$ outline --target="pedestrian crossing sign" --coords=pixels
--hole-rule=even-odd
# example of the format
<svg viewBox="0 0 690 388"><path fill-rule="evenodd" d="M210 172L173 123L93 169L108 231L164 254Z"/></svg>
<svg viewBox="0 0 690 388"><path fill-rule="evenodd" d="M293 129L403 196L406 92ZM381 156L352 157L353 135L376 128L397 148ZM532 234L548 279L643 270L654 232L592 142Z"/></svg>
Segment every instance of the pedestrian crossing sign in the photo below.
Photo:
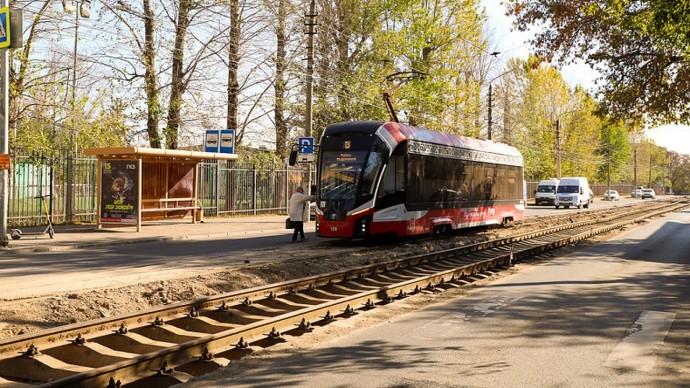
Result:
<svg viewBox="0 0 690 388"><path fill-rule="evenodd" d="M10 14L9 7L2 7L0 10L0 48L5 48L9 47L11 42L10 39Z"/></svg>

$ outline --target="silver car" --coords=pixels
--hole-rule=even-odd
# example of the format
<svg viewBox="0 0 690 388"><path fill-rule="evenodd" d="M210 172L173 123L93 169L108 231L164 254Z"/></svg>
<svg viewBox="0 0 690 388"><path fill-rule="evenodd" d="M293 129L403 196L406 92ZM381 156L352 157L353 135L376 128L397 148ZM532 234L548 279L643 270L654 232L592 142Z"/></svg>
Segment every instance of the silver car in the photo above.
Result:
<svg viewBox="0 0 690 388"><path fill-rule="evenodd" d="M650 189L642 189L641 196L642 199L648 198L653 199L655 199L655 193L653 189L649 188Z"/></svg>
<svg viewBox="0 0 690 388"><path fill-rule="evenodd" d="M608 200L615 201L619 200L619 193L615 190L608 190L603 194L604 200Z"/></svg>

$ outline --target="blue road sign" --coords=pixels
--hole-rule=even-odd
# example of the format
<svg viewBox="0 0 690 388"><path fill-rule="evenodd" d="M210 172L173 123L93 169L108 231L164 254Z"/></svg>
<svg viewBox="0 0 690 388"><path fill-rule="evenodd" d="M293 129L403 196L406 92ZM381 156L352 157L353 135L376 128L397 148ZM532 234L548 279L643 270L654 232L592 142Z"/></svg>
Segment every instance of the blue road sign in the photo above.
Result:
<svg viewBox="0 0 690 388"><path fill-rule="evenodd" d="M209 152L218 153L220 144L219 138L220 136L220 130L206 130L205 136L204 149L205 152Z"/></svg>
<svg viewBox="0 0 690 388"><path fill-rule="evenodd" d="M303 138L299 138L298 145L299 143L299 148L298 153L301 154L314 154L314 138L312 137L301 137Z"/></svg>
<svg viewBox="0 0 690 388"><path fill-rule="evenodd" d="M0 48L5 48L9 47L11 42L10 39L10 22L9 7L2 7L0 10Z"/></svg>
<svg viewBox="0 0 690 388"><path fill-rule="evenodd" d="M220 131L220 153L230 153L230 154L234 153L235 143L235 130L226 129Z"/></svg>

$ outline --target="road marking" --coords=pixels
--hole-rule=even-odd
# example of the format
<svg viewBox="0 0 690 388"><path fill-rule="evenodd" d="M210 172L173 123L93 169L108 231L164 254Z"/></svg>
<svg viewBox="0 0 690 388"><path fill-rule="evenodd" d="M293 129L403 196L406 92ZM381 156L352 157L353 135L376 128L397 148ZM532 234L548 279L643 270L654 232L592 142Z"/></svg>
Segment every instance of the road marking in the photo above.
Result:
<svg viewBox="0 0 690 388"><path fill-rule="evenodd" d="M656 360L657 356L655 350L663 344L665 338L676 315L675 313L669 313L653 311L643 311L637 320L628 331L625 338L615 346L605 363L604 366L613 368L630 369L647 372L651 370Z"/></svg>

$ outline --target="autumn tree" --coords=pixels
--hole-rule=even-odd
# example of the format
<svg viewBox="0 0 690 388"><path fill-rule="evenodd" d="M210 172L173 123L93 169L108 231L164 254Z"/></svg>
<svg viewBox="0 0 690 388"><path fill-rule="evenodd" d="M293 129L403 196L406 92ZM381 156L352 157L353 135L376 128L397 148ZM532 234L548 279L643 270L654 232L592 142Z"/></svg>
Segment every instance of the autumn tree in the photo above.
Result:
<svg viewBox="0 0 690 388"><path fill-rule="evenodd" d="M620 182L625 172L624 166L629 159L632 153L628 137L628 130L622 121L605 118L602 120L601 133L601 141L597 151L601 161L596 176L595 182Z"/></svg>
<svg viewBox="0 0 690 388"><path fill-rule="evenodd" d="M624 118L643 117L658 122L681 122L686 123L690 121L690 107L687 103L687 96L690 91L690 50L690 15L687 1L661 0L589 0L579 1L557 0L538 1L524 0L509 0L509 10L516 18L516 29L525 31L539 25L539 31L533 41L537 48L537 54L546 59L565 63L577 59L582 59L600 72L603 79L598 82L603 108L611 115Z"/></svg>
<svg viewBox="0 0 690 388"><path fill-rule="evenodd" d="M143 82L145 94L145 116L146 126L145 130L151 148L160 148L162 144L162 138L159 129L160 120L163 109L160 100L159 69L156 63L158 53L157 49L159 42L156 38L156 32L158 19L157 10L150 0L141 0L141 5L120 1L106 1L101 2L104 8L113 19L104 22L114 24L113 31L121 35L120 39L123 43L124 49L114 50L112 48L103 50L100 54L101 59L112 72L112 76L122 84L131 86L139 81ZM131 52L126 52L126 48L130 48Z"/></svg>

